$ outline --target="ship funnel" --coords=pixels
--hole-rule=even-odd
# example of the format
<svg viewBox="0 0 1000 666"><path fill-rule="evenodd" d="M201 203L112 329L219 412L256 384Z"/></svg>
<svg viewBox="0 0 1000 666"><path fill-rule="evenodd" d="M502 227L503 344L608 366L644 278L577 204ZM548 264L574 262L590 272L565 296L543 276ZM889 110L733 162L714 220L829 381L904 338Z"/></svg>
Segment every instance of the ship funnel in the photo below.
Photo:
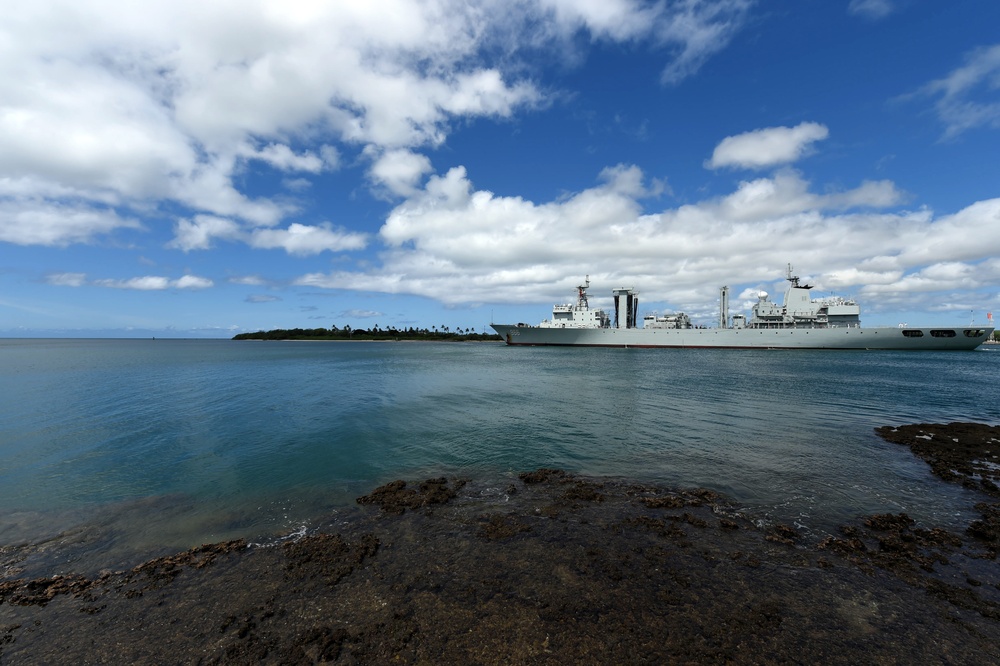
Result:
<svg viewBox="0 0 1000 666"><path fill-rule="evenodd" d="M615 305L615 328L636 328L638 305L638 291L631 288L618 288L613 290L614 301Z"/></svg>

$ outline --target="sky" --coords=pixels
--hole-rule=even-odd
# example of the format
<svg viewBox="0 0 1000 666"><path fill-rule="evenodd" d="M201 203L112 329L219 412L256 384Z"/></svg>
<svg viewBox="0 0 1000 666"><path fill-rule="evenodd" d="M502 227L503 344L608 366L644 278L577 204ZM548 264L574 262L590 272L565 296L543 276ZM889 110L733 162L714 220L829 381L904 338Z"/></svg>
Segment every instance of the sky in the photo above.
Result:
<svg viewBox="0 0 1000 666"><path fill-rule="evenodd" d="M238 332L302 327L487 329L489 323L539 322L555 303L574 302L576 286L589 277L591 305L609 308L612 288L638 288L641 314L685 311L699 325L717 322L719 286L730 286L732 312L747 311L761 289L781 298L788 264L821 295L856 298L865 325L964 325L1000 312L1000 5L987 0L346 0L333 1L157 0L0 0L0 337L230 337Z"/></svg>

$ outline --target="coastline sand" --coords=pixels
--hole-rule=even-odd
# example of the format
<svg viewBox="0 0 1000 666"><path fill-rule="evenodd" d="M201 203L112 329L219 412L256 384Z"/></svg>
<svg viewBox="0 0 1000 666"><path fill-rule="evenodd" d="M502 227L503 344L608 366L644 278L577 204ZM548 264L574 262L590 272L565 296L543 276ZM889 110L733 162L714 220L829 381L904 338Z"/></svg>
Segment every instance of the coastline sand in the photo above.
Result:
<svg viewBox="0 0 1000 666"><path fill-rule="evenodd" d="M95 577L0 578L0 663L477 663L481 664L648 663L1000 663L1000 494L999 427L956 423L878 429L885 440L909 446L945 481L963 483L981 497L979 517L962 533L916 524L904 514L871 515L841 529L841 534L809 543L788 525L756 526L729 500L707 489L675 489L538 469L499 489L477 480L432 479L419 483L393 482L359 499L358 512L306 536L271 547L250 547L240 541L209 545Z"/></svg>

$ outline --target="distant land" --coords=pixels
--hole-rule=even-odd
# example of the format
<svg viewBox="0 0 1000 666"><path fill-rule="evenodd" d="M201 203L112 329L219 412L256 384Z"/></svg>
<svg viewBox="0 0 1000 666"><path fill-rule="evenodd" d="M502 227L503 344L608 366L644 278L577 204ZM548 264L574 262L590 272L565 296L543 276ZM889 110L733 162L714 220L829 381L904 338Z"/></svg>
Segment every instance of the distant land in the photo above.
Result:
<svg viewBox="0 0 1000 666"><path fill-rule="evenodd" d="M364 340L375 341L453 341L457 342L476 341L502 341L501 337L496 334L477 333L471 328L452 330L448 327L416 328L411 327L403 329L391 328L383 329L376 326L370 329L333 326L329 329L323 328L305 329L299 328L241 333L234 336L232 340L327 340L360 341Z"/></svg>

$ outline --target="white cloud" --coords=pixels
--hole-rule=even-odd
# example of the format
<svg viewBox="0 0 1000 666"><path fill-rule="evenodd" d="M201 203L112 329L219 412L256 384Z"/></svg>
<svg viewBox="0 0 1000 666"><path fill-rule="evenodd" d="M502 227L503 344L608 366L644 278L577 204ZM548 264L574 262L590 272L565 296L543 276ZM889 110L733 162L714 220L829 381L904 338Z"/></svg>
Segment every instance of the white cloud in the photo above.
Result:
<svg viewBox="0 0 1000 666"><path fill-rule="evenodd" d="M939 117L946 127L944 139L952 139L966 131L980 127L1000 128L1000 55L1000 44L976 49L966 55L966 63L948 74L945 78L933 81L922 88L920 94L938 98L935 106Z"/></svg>
<svg viewBox="0 0 1000 666"><path fill-rule="evenodd" d="M240 147L239 154L246 159L263 161L276 169L283 171L302 171L315 174L319 173L325 169L331 169L336 167L339 161L339 153L331 146L321 146L320 155L310 151L300 154L294 153L290 147L284 144L271 143L259 149L244 145Z"/></svg>
<svg viewBox="0 0 1000 666"><path fill-rule="evenodd" d="M668 8L666 20L654 28L660 41L675 48L677 55L663 71L661 78L664 83L676 84L696 73L711 57L725 48L735 34L742 26L749 7L753 4L752 0L730 0L722 2L695 2L669 3L660 6Z"/></svg>
<svg viewBox="0 0 1000 666"><path fill-rule="evenodd" d="M909 274L901 275L891 282L875 281L864 283L861 293L875 297L897 297L911 295L925 298L928 293L958 290L971 291L990 283L1000 278L1000 271L994 266L978 264L974 265L960 262L939 262L919 269Z"/></svg>
<svg viewBox="0 0 1000 666"><path fill-rule="evenodd" d="M192 220L181 219L177 222L175 228L175 237L168 246L180 249L186 252L192 250L204 250L212 247L212 241L216 238L231 240L239 239L243 236L240 226L231 220L208 215L198 215Z"/></svg>
<svg viewBox="0 0 1000 666"><path fill-rule="evenodd" d="M268 228L246 229L232 220L205 215L200 215L191 220L179 220L175 226L175 237L167 246L185 251L210 249L215 239L243 242L254 248L265 249L284 249L287 253L295 255L309 255L329 251L334 252L363 249L367 244L367 235L333 228L329 225L313 226L293 223L286 229Z"/></svg>
<svg viewBox="0 0 1000 666"><path fill-rule="evenodd" d="M940 217L932 227L928 226L925 235L907 239L911 241L902 256L910 266L951 260L962 261L974 261L983 257L1000 256L1000 199L992 199L974 203L956 213Z"/></svg>
<svg viewBox="0 0 1000 666"><path fill-rule="evenodd" d="M249 196L234 184L233 174L243 160L261 161L279 170L314 174L339 166L339 150L328 144L312 150L292 151L296 138L314 143L316 138L393 147L441 143L452 118L483 115L504 116L541 98L532 83L508 81L497 69L476 65L484 16L501 8L490 3L478 8L459 2L323 3L288 7L285 3L197 2L54 2L26 4L6 13L0 32L5 54L0 61L0 96L5 102L0 118L0 195L19 195L23 203L52 208L68 198L124 206L170 201L192 208L194 213L228 217L268 226L278 222L292 210L286 205ZM1 239L24 243L78 243L122 225L95 215L75 218L75 226L47 234L5 233Z"/></svg>
<svg viewBox="0 0 1000 666"><path fill-rule="evenodd" d="M168 278L161 276L143 276L123 280L105 279L95 280L93 284L104 287L147 291L152 290L163 290L170 287L171 282Z"/></svg>
<svg viewBox="0 0 1000 666"><path fill-rule="evenodd" d="M431 177L425 190L394 210L380 231L380 236L391 248L398 249L412 245L418 253L436 257L437 261L455 268L475 270L485 265L498 266L551 260L568 247L579 247L591 229L612 228L620 222L638 216L640 208L634 197L642 193L639 169L619 167L604 172L604 185L582 192L562 202L538 206L516 197L498 197L487 191L474 192L463 167L450 169L446 175ZM552 232L557 238L546 238Z"/></svg>
<svg viewBox="0 0 1000 666"><path fill-rule="evenodd" d="M192 275L186 275L173 282L171 286L180 289L204 289L214 286L213 280Z"/></svg>
<svg viewBox="0 0 1000 666"><path fill-rule="evenodd" d="M891 0L851 0L848 6L848 13L872 20L878 20L884 18L893 12L895 8Z"/></svg>
<svg viewBox="0 0 1000 666"><path fill-rule="evenodd" d="M366 270L303 274L295 283L314 287L415 294L456 305L490 302L564 302L585 274L604 290L625 283L641 287L646 302L668 297L675 306L695 313L715 302L718 285L750 283L765 287L761 280L781 278L786 260L809 272L811 280L824 289L844 289L856 293L867 284L888 291L908 289L904 278L935 264L975 265L982 257L1000 254L1000 235L988 231L1000 223L1000 199L980 202L954 214L937 217L928 210L885 212L903 199L892 181L864 182L852 190L818 192L794 170L783 170L771 177L745 182L729 195L644 215L639 200L649 194L642 172L632 165L607 169L598 185L555 201L539 203L475 189L462 167L429 178L424 188L392 211L379 234L387 246L380 266ZM986 284L984 275L975 284Z"/></svg>
<svg viewBox="0 0 1000 666"><path fill-rule="evenodd" d="M859 207L884 208L896 205L902 202L906 196L895 187L895 184L888 180L872 181L866 180L856 189L840 193L829 194L824 196L825 207L833 209L847 209Z"/></svg>
<svg viewBox="0 0 1000 666"><path fill-rule="evenodd" d="M431 162L427 157L407 150L393 150L380 155L373 163L370 170L370 176L374 182L385 187L393 194L399 196L409 196L416 193L416 188L422 178L432 171Z"/></svg>
<svg viewBox="0 0 1000 666"><path fill-rule="evenodd" d="M46 276L46 282L51 285L56 286L63 286L78 287L83 286L86 282L86 273L55 273Z"/></svg>
<svg viewBox="0 0 1000 666"><path fill-rule="evenodd" d="M301 255L319 254L324 251L339 251L363 249L367 243L365 234L333 229L328 226L310 226L294 223L286 229L260 229L253 231L248 243L253 247L265 249L281 248L290 254Z"/></svg>
<svg viewBox="0 0 1000 666"><path fill-rule="evenodd" d="M488 20L501 8L491 3L472 5L448 1L415 3L398 0L385 3L317 3L291 10L281 3L223 5L199 18L210 40L183 52L179 70L197 84L180 93L176 99L178 119L196 138L210 145L226 136L277 136L309 126L328 129L342 141L391 147L410 147L441 143L450 117L457 115L508 115L516 107L537 102L538 92L528 83L508 82L497 70L475 63ZM213 18L230 22L226 27L212 23ZM234 6L241 16L230 16Z"/></svg>
<svg viewBox="0 0 1000 666"><path fill-rule="evenodd" d="M838 290L858 288L862 286L871 291L883 286L889 287L899 283L905 272L901 269L895 270L875 271L852 267L848 267L830 272L825 277L825 286L830 289Z"/></svg>
<svg viewBox="0 0 1000 666"><path fill-rule="evenodd" d="M825 126L817 123L804 122L794 127L774 127L757 130L738 135L726 137L715 149L711 158L706 164L707 168L734 167L756 169L767 168L796 161L806 154L814 142L826 139L829 133Z"/></svg>
<svg viewBox="0 0 1000 666"><path fill-rule="evenodd" d="M294 211L293 207L277 203L263 198L253 199L238 191L232 182L232 174L236 160L235 154L217 155L209 162L196 168L187 178L178 179L172 184L171 197L191 208L220 216L240 218L252 224L271 225L278 223L285 215Z"/></svg>
<svg viewBox="0 0 1000 666"><path fill-rule="evenodd" d="M173 288L178 289L205 289L213 286L213 281L209 279L191 275L186 275L178 279L174 280L161 276L144 276L121 280L105 279L94 280L92 284L97 286L120 289L125 289L145 291L155 291Z"/></svg>
<svg viewBox="0 0 1000 666"><path fill-rule="evenodd" d="M666 8L651 6L642 6L631 0L543 0L541 5L553 12L556 26L570 33L584 27L595 37L617 41L624 41L647 35L651 25Z"/></svg>
<svg viewBox="0 0 1000 666"><path fill-rule="evenodd" d="M541 0L540 5L552 15L554 22L543 24L548 29L567 37L582 29L590 33L594 39L621 42L648 40L671 53L660 77L664 84L677 84L694 74L714 55L726 47L743 24L753 0L688 0L684 2L668 2L646 3L633 0Z"/></svg>
<svg viewBox="0 0 1000 666"><path fill-rule="evenodd" d="M24 210L72 206L81 211L96 203L139 212L162 205L186 207L190 216L208 215L254 225L275 226L295 210L285 202L251 196L237 175L257 161L290 173L314 174L339 168L341 145L371 147L381 156L371 177L398 195L408 196L426 170L413 150L442 144L457 120L480 117L507 118L520 110L547 105L546 92L532 80L520 78L522 54L566 54L577 35L618 42L641 43L666 50L664 80L676 84L725 46L743 22L750 0L693 0L651 4L632 0L399 0L317 3L169 0L141 2L49 0L6 8L0 34L4 57L0 58L0 196L15 197ZM112 215L90 213L60 227L49 221L36 233L4 228L0 240L21 243L61 244L83 242L127 224ZM203 247L203 243L178 241L176 248ZM495 63L484 59L486 53L502 53ZM409 165L390 161L409 154Z"/></svg>
<svg viewBox="0 0 1000 666"><path fill-rule="evenodd" d="M883 208L899 204L903 196L890 181L865 181L857 188L848 191L817 194L810 191L809 184L795 170L783 169L772 177L741 182L735 192L721 199L716 209L721 217L732 220L763 220L813 211L828 210L844 210L856 208ZM701 205L708 211L712 208L706 204Z"/></svg>
<svg viewBox="0 0 1000 666"><path fill-rule="evenodd" d="M142 227L136 220L122 218L112 210L71 203L64 204L52 203L31 199L19 199L0 200L0 241L20 245L64 246L73 243L90 243L98 236L110 233L121 228L137 229Z"/></svg>

